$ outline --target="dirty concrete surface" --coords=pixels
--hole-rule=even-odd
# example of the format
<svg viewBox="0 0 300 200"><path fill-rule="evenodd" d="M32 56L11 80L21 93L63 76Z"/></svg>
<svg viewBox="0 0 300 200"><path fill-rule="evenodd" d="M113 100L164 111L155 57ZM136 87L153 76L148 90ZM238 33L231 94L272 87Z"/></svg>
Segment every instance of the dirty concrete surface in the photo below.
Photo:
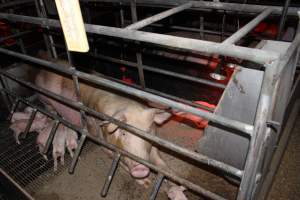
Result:
<svg viewBox="0 0 300 200"><path fill-rule="evenodd" d="M92 200L96 199L119 200L127 200L148 199L151 189L138 185L123 168L119 167L113 181L107 197L103 199L100 195L101 189L103 185L111 163L111 159L101 148L91 143L87 143L88 152L81 156L74 174L69 176L66 168L59 176L54 176L42 184L35 190L34 195L35 199L52 200L75 200L87 199ZM277 174L269 196L269 200L295 200L300 199L300 177L299 173L300 169L300 135L298 132L300 129L300 116L299 116L286 152L285 153ZM190 163L188 164L164 153L162 153L163 158L165 159L171 169L181 176L187 178L191 181L220 195L228 199L234 199L237 191L237 187L231 184L224 179L216 175L212 172L208 172ZM159 136L181 145L191 150L195 149L196 142L202 135L202 131L172 120L159 129ZM162 200L168 200L167 196L165 192L166 188L164 184L157 199ZM190 192L186 192L187 197L191 200L205 199ZM153 173L151 176L153 182L155 177Z"/></svg>

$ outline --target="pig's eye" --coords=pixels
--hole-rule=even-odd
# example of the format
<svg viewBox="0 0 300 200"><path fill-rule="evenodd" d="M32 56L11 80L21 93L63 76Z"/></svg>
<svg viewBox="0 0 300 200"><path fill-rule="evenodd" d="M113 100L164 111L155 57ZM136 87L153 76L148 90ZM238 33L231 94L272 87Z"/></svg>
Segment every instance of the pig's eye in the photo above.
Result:
<svg viewBox="0 0 300 200"><path fill-rule="evenodd" d="M126 135L125 131L121 130L120 131L122 135L122 136L126 136Z"/></svg>

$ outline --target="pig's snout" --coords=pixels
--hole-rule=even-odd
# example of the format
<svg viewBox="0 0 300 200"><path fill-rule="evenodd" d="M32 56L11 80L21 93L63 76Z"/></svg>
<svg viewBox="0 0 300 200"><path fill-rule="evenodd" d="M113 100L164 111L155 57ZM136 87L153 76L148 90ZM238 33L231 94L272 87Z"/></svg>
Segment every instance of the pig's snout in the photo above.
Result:
<svg viewBox="0 0 300 200"><path fill-rule="evenodd" d="M139 164L135 166L130 170L132 176L135 178L144 178L148 176L150 172L150 169L147 167L141 164Z"/></svg>

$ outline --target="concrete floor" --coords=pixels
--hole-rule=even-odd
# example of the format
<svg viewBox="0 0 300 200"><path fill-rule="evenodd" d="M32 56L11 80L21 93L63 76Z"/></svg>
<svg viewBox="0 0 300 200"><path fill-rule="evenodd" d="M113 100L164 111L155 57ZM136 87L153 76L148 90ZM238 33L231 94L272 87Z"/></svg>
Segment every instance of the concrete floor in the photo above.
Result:
<svg viewBox="0 0 300 200"><path fill-rule="evenodd" d="M82 155L80 159L74 175L69 175L66 169L58 176L51 177L48 181L36 188L34 195L35 199L52 200L59 200L90 199L88 200L104 199L100 197L101 186L103 186L105 177L111 164L111 160L103 150L94 144L88 143L88 152ZM275 179L274 184L271 190L269 200L295 200L300 199L300 134L298 133L300 129L300 116L299 116L290 141ZM188 164L163 153L164 158L170 167L179 175L188 179L193 182L221 195L228 199L234 199L236 194L237 188L218 176L204 170L200 169L192 164ZM152 188L146 189L135 182L124 169L119 168L113 182L108 195L105 199L109 200L129 200L147 199ZM202 132L185 125L171 121L159 129L160 136L191 149L195 148L195 141L202 136ZM164 190L167 188L163 187L157 198L159 200L168 200ZM190 192L185 193L190 200L203 199ZM152 179L155 177L152 173Z"/></svg>

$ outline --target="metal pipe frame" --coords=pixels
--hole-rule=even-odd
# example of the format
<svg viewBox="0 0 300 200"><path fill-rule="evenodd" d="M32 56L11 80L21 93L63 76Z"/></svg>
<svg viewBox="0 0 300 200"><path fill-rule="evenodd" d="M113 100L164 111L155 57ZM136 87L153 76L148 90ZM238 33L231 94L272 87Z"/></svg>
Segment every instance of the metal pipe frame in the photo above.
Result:
<svg viewBox="0 0 300 200"><path fill-rule="evenodd" d="M249 4L231 3L218 2L200 1L178 0L163 0L165 1L157 0L137 0L136 2L138 6L161 7L173 7L189 2L193 2L193 7L189 9L204 10L223 10L235 12L240 13L259 13L263 11L268 8L273 8L274 10L273 14L279 15L283 14L282 13L283 8L279 6L275 6L253 5ZM116 3L121 3L124 5L129 5L130 1L131 0L79 0L82 2L93 2ZM289 15L297 16L297 14L298 8L294 7L290 7L287 13Z"/></svg>
<svg viewBox="0 0 300 200"><path fill-rule="evenodd" d="M284 27L288 11L290 3L290 0L286 0L284 6L284 8L283 8L281 17L279 25L279 30L278 32L277 39L280 40L282 36L282 34Z"/></svg>
<svg viewBox="0 0 300 200"><path fill-rule="evenodd" d="M148 167L154 171L158 172L164 175L166 179L168 179L184 186L202 195L211 199L218 200L225 200L224 198L205 189L185 179L179 177L179 176L175 175L168 170L162 168L150 163L149 162L123 150L111 144L106 142L105 140L101 140L90 135L86 131L86 130L79 127L70 123L61 117L57 115L52 113L45 109L41 107L37 106L23 98L19 97L14 93L5 89L0 89L0 91L5 93L11 96L16 99L15 104L16 106L20 102L37 110L41 113L56 121L58 121L62 124L71 129L83 135L87 135L87 138L99 145L105 147L105 148L118 153L122 156L125 156L138 162ZM107 189L104 188L108 186L104 186L103 191ZM113 164L110 168L114 167L114 162ZM115 121L117 120L112 120Z"/></svg>
<svg viewBox="0 0 300 200"><path fill-rule="evenodd" d="M2 53L23 59L43 66L65 74L68 75L75 75L79 78L95 84L101 86L111 89L126 93L130 95L135 96L141 99L165 105L174 109L179 110L197 115L222 126L234 129L246 134L246 135L250 136L252 135L253 127L252 125L233 120L227 118L203 111L193 107L180 103L146 92L130 87L99 77L85 73L75 70L66 69L59 65L54 63L19 53L1 48L0 49L0 53Z"/></svg>
<svg viewBox="0 0 300 200"><path fill-rule="evenodd" d="M171 9L158 14L145 19L132 24L126 27L126 29L135 30L141 29L142 28L153 23L154 23L167 17L182 11L192 7L193 6L193 2L188 2L182 5Z"/></svg>
<svg viewBox="0 0 300 200"><path fill-rule="evenodd" d="M1 70L0 73L4 76L38 92L48 97L58 101L77 110L81 110L90 114L100 119L109 121L134 134L145 139L160 145L166 148L179 153L189 158L208 165L213 166L224 171L229 173L239 178L242 174L242 171L230 166L212 159L210 159L198 153L195 153L170 142L168 142L156 136L150 134L144 131L142 131L134 127L114 119L114 118L98 112L94 111L94 110L83 105L79 102L73 101L49 91L38 87L31 83L29 83L18 78L3 70ZM82 129L85 130L87 129Z"/></svg>
<svg viewBox="0 0 300 200"><path fill-rule="evenodd" d="M29 30L31 31L27 31L19 32L17 33L6 37L0 38L0 43L1 43L8 39L16 39L17 38L31 33L35 31Z"/></svg>
<svg viewBox="0 0 300 200"><path fill-rule="evenodd" d="M266 152L265 143L271 135L270 136L272 127L268 126L268 121L272 121L272 115L278 90L278 86L281 74L282 74L283 68L287 67L287 63L295 56L299 56L300 35L299 31L296 37L291 44L283 57L279 60L275 62L268 64L272 66L266 66L266 70L264 76L260 97L254 124L254 129L253 136L250 141L250 145L247 157L243 175L238 194L237 199L238 200L250 199L255 195L254 191L257 183L261 182L262 175L259 169L259 163L263 158ZM277 131L278 135L280 131L280 126ZM273 137L278 137L274 135Z"/></svg>
<svg viewBox="0 0 300 200"><path fill-rule="evenodd" d="M148 71L166 75L173 77L198 83L214 87L225 89L227 87L223 84L212 81L200 78L198 78L170 71L164 70L158 68L150 67L152 66L143 65L143 69ZM111 57L102 55L90 55L93 57L108 61L112 62L126 65L132 67L137 68L137 63L132 62Z"/></svg>
<svg viewBox="0 0 300 200"><path fill-rule="evenodd" d="M7 8L18 6L29 3L33 3L35 1L33 0L16 0L14 1L3 3L0 4L0 9L9 9Z"/></svg>
<svg viewBox="0 0 300 200"><path fill-rule="evenodd" d="M142 138L204 164L214 167L237 177L241 178L237 200L252 199L257 182L261 181L262 176L259 170L259 166L266 152L264 145L271 130L267 122L272 119L272 113L274 109L274 102L278 88L278 81L282 70L294 54L300 43L300 35L299 33L284 56L273 52L236 46L232 44L238 40L254 28L256 23L262 20L273 11L276 14L279 10L275 7L269 8L243 28L236 32L229 41L223 44L204 41L144 32L140 31L85 24L87 32L122 38L140 42L144 42L192 51L197 51L212 54L219 54L225 56L229 56L252 61L264 65L265 69L263 81L255 119L254 126L219 116L211 113L207 113L192 107L161 97L102 78L91 75L72 69L66 69L57 64L32 57L1 48L0 53L17 57L43 66L49 69L68 75L74 76L92 83L129 94L145 100L169 106L174 109L176 109L191 113L209 120L224 127L240 131L251 137L249 149L244 170L240 170L226 164L197 153L192 152L186 149L153 135L147 133L104 114L95 111L77 102L72 101L56 94L41 88L37 87L30 83L21 80L6 72L1 70L0 74L40 93L71 107L88 113L95 117L109 121L130 132ZM117 148L113 145L106 142L97 140L97 143L125 156L127 156L159 172L159 176L154 187L159 189L159 185L164 176L212 199L224 199L219 196L174 175L135 156ZM59 28L60 26L59 21L32 17L0 13L0 18L4 18L9 20L25 22ZM84 139L80 141L78 152L76 151L77 157L79 154L86 136L94 140L96 139L87 135L87 130L81 127L79 128L56 116L53 118L80 133ZM228 4L207 2L200 1L193 3L194 8L200 5L205 9L212 7L211 9L225 9ZM253 6L249 8L256 12L263 7ZM18 98L12 109L15 109L19 101L23 101L22 98ZM111 173L115 171L116 167L113 161ZM150 1L153 3L158 0L144 0L143 3ZM151 198L155 195L157 189L154 189ZM2 91L10 94L12 93L2 88ZM25 101L25 103L37 109L35 106ZM232 3L229 10L235 10ZM167 0L163 3L172 3L171 0ZM245 10L239 6L238 11ZM48 116L53 114L46 113ZM43 113L48 111L39 111ZM128 2L123 0L122 3Z"/></svg>
<svg viewBox="0 0 300 200"><path fill-rule="evenodd" d="M140 31L117 28L113 27L109 27L97 25L85 24L85 28L88 33L94 33L98 34L126 39L129 39L134 41L145 42L175 48L191 51L196 51L211 54L215 53L216 54L227 56L234 57L255 62L261 64L269 63L279 58L280 55L274 52L257 49L248 48L229 44L223 44L212 42L186 38L159 34ZM4 13L0 13L0 18L6 19L12 21L24 22L34 24L60 28L60 22L56 20L25 16Z"/></svg>
<svg viewBox="0 0 300 200"><path fill-rule="evenodd" d="M272 8L268 8L265 10L259 15L240 29L235 33L229 37L224 41L223 40L223 44L234 44L240 40L243 37L256 27L259 23L271 14L273 10Z"/></svg>

